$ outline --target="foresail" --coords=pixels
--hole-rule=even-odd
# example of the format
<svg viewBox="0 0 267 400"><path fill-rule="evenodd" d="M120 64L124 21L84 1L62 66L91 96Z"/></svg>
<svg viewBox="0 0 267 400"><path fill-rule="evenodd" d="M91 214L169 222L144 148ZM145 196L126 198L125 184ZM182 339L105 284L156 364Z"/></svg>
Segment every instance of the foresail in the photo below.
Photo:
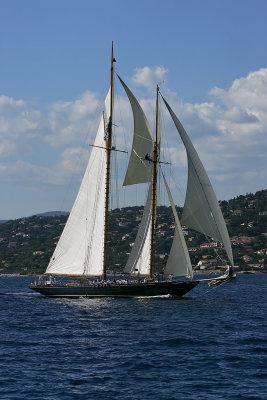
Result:
<svg viewBox="0 0 267 400"><path fill-rule="evenodd" d="M104 228L104 218L105 184L106 168L105 133L105 129L103 117L102 116L99 126L94 145L100 147L92 147L92 149L87 167L77 196L65 227L53 255L47 268L46 273L68 275L101 275L103 271ZM109 93L106 100L108 102Z"/></svg>
<svg viewBox="0 0 267 400"><path fill-rule="evenodd" d="M150 262L151 231L151 206L152 188L151 184L150 184L142 218L135 241L134 245L131 252L126 265L124 272L134 274L138 274L145 275L149 274Z"/></svg>
<svg viewBox="0 0 267 400"><path fill-rule="evenodd" d="M176 276L189 276L192 280L193 276L193 272L191 262L188 251L185 241L181 226L177 213L170 190L164 175L162 174L172 209L175 221L175 231L172 245L171 249L166 266L164 270L164 275L167 276L171 275Z"/></svg>
<svg viewBox="0 0 267 400"><path fill-rule="evenodd" d="M215 194L209 179L201 161L191 141L181 123L173 111L164 98L163 99L185 146L187 152L188 164L188 180L186 198L181 223L187 226L213 238L223 243L226 252L230 262L233 266L233 258L230 240L224 219Z"/></svg>
<svg viewBox="0 0 267 400"><path fill-rule="evenodd" d="M125 186L135 184L143 183L151 181L152 171L152 164L148 158L152 159L153 147L153 136L149 124L143 111L140 105L135 97L127 86L122 80L118 75L118 77L121 83L125 90L130 102L132 108L134 119L134 134L131 154L129 163L123 185Z"/></svg>

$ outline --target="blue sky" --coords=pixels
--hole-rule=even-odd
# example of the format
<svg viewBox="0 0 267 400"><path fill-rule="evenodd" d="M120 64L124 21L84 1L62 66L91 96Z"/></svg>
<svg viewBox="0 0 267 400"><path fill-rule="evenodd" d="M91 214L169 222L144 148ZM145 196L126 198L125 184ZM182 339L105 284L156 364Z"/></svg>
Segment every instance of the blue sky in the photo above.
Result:
<svg viewBox="0 0 267 400"><path fill-rule="evenodd" d="M154 84L159 83L166 97L174 107L196 146L209 173L219 199L228 199L234 196L266 188L267 112L267 2L262 0L212 0L164 0L109 1L55 0L1 0L0 27L0 199L0 219L17 218L51 210L70 210L88 155L87 146L92 140L108 85L111 39L115 43L116 69L138 97L151 120L153 115ZM185 156L182 150L175 151L172 145L173 127L166 121L166 130L170 132L170 150L175 175L180 162L185 173ZM131 116L123 98L121 106L125 116L126 134L119 133L118 143L130 142Z"/></svg>

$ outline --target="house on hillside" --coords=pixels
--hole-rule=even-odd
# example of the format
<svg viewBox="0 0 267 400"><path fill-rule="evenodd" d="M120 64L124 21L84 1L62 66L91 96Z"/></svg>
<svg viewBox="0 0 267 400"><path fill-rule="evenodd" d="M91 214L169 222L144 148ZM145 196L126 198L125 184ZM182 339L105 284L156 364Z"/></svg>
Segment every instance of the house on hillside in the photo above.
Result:
<svg viewBox="0 0 267 400"><path fill-rule="evenodd" d="M33 255L43 255L44 253L44 251L35 251L34 250Z"/></svg>
<svg viewBox="0 0 267 400"><path fill-rule="evenodd" d="M241 216L242 214L242 210L234 210L232 214L233 215L237 216Z"/></svg>
<svg viewBox="0 0 267 400"><path fill-rule="evenodd" d="M17 242L9 242L7 247L9 248L13 248L17 246Z"/></svg>
<svg viewBox="0 0 267 400"><path fill-rule="evenodd" d="M248 262L252 261L252 257L248 255L244 255L242 258L244 262L248 263Z"/></svg>

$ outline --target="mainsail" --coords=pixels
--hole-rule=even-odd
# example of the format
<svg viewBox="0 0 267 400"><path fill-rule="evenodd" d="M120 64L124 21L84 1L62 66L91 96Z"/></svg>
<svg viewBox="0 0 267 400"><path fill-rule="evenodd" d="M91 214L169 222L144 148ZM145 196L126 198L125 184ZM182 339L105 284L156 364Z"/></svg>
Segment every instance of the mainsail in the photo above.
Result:
<svg viewBox="0 0 267 400"><path fill-rule="evenodd" d="M106 183L106 167L105 134L105 128L104 119L102 116L98 129L94 144L90 156L88 164L75 201L65 227L53 255L47 268L46 273L50 274L73 275L101 275L103 271L104 228L105 185ZM107 116L109 115L110 90L105 100Z"/></svg>
<svg viewBox="0 0 267 400"><path fill-rule="evenodd" d="M149 124L145 115L140 105L135 97L127 86L119 76L118 77L121 83L125 90L130 102L132 108L134 119L134 134L131 154L129 163L123 185L125 186L135 184L143 183L151 181L152 171L152 165L148 158L151 159L153 151L153 136Z"/></svg>
<svg viewBox="0 0 267 400"><path fill-rule="evenodd" d="M233 258L230 240L224 219L212 186L201 161L191 141L181 123L165 99L163 99L185 146L187 152L188 166L188 178L187 191L181 223L187 226L213 238L223 243L226 252L230 262L233 266Z"/></svg>

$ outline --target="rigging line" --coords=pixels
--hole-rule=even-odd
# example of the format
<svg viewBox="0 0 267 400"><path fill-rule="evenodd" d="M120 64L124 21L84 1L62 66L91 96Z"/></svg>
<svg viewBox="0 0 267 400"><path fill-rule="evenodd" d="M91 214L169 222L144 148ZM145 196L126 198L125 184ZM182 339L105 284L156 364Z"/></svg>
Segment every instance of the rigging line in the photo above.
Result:
<svg viewBox="0 0 267 400"><path fill-rule="evenodd" d="M205 292L198 296L199 298L203 297L206 293L209 293L215 290L216 289L217 289L224 284L228 283L228 279L227 281L221 282L220 285L215 285L211 287L209 286L207 290Z"/></svg>
<svg viewBox="0 0 267 400"><path fill-rule="evenodd" d="M131 272L133 272L136 267L136 266L140 260L141 267L140 265L140 270L143 264L142 260L144 257L146 261L146 257L143 253L144 246L146 241L150 223L149 222L149 218L145 227L143 236L139 235L138 238L140 242L140 246L137 249L137 253L134 260L132 264ZM147 252L149 256L149 249ZM149 215L150 217L150 214ZM136 238L137 240L137 237Z"/></svg>
<svg viewBox="0 0 267 400"><path fill-rule="evenodd" d="M93 242L95 238L95 231L97 215L97 211L99 207L99 201L101 189L103 185L104 175L103 170L105 170L105 162L103 162L103 159L105 159L105 154L102 158L101 167L98 171L96 190L95 192L93 208L91 215L90 221L86 220L86 228L88 229L88 233L87 240L89 237L89 240L87 241L85 258L84 263L84 269L83 274L89 274L92 263L91 257L92 253L92 248ZM90 188L88 187L87 191L87 195L89 194Z"/></svg>
<svg viewBox="0 0 267 400"><path fill-rule="evenodd" d="M118 93L118 88L117 81L118 80L114 79L114 93L116 94L114 102L116 102L116 108L114 105L114 113L118 114L119 122L120 122L119 126L121 131L122 142L123 142L122 146L125 150L121 152L123 152L127 155L127 159L123 158L122 163L124 167L123 170L126 170L129 162L129 158L130 156L128 150L127 152L128 145L127 147L126 133L126 129L125 127L126 125L121 106L121 101L120 103L121 97ZM120 188L122 189L117 188L118 204L118 208L120 207L120 203L122 202L125 207L126 201L126 191L125 187ZM122 194L123 200L121 201L121 192ZM117 74L114 68L114 72L117 76ZM115 135L115 139L116 141L116 137ZM114 117L115 119L115 114Z"/></svg>
<svg viewBox="0 0 267 400"><path fill-rule="evenodd" d="M117 186L116 177L116 154L115 152L112 158L111 157L110 166L110 191L109 206L108 204L109 210L113 208L114 206L114 198L116 198L116 190ZM116 128L115 119L115 112L113 112L113 130L112 135L113 145L111 149L110 149L111 151L114 147L116 150L116 141L115 126ZM114 179L115 181L115 188L114 185ZM115 190L115 194L114 196L114 192ZM110 220L110 216L109 214L109 218Z"/></svg>
<svg viewBox="0 0 267 400"><path fill-rule="evenodd" d="M107 148L103 146L101 146L89 144L90 147L94 147L99 148L106 150L118 152L124 153L128 153L128 151L120 150L116 149L116 146L113 146L109 148Z"/></svg>
<svg viewBox="0 0 267 400"><path fill-rule="evenodd" d="M168 137L166 134L166 128L165 117L163 112L161 112L161 142L166 142L167 146L167 154L169 148ZM163 174L162 169L162 164L164 167L164 171L165 169L165 165L168 165L168 163L171 167L171 163L169 162L165 162L165 159L169 160L171 160L171 157L167 157L165 158L165 148L161 146L161 158L163 158L163 161L160 166L161 171ZM166 197L165 199L166 190L164 190L164 185L162 185L163 187L163 204L166 204ZM162 108L162 100L159 96L159 102L161 110Z"/></svg>
<svg viewBox="0 0 267 400"><path fill-rule="evenodd" d="M146 163L144 163L143 159L144 161L144 159L140 157L137 153L134 148L132 150L134 153L138 158L143 165L147 168L148 166L147 167Z"/></svg>
<svg viewBox="0 0 267 400"><path fill-rule="evenodd" d="M114 92L116 91L117 96L116 97L117 107L119 111L119 113L121 124L123 135L125 149L126 149L130 146L127 144L126 135L126 131L127 131L125 127L126 125L121 106L120 102L120 98L121 98L125 99L127 96L125 98L125 93L124 91L124 95L119 96L119 92L118 88L117 81L118 80L114 79ZM114 73L117 77L120 80L119 76L114 67ZM128 155L127 160L127 164L125 165L128 165L130 156ZM129 104L127 100L127 102L127 107ZM121 87L120 84L119 87Z"/></svg>
<svg viewBox="0 0 267 400"><path fill-rule="evenodd" d="M123 134L124 142L125 153L129 153L126 150L128 146L127 145L125 130L126 132L125 126L125 122L124 120L120 102L120 97L118 94L117 82L115 78L114 80L114 93L116 93L116 96L114 96L116 101L117 107L114 106L114 121L117 117L115 114L115 113L118 108L119 114L119 119L120 123L119 126L121 129ZM114 72L117 76L117 74L114 68Z"/></svg>
<svg viewBox="0 0 267 400"><path fill-rule="evenodd" d="M170 145L169 146L168 136L165 132L167 131L166 126L166 121L165 116L162 112L161 114L162 118L161 117L164 126L163 133L164 137L164 141L166 141L167 145L164 149L163 147L163 156L165 156L165 152L170 155L166 158L171 160ZM167 165L169 164L170 165L169 172L169 185L170 183L171 178L181 199L184 198L184 193L186 190L185 188L181 188L181 187L177 185L177 183L176 179L173 178L173 172L171 167L172 165L172 163L166 163ZM178 136L180 140L182 139ZM160 91L161 97L162 95ZM162 97L161 100L162 102Z"/></svg>
<svg viewBox="0 0 267 400"><path fill-rule="evenodd" d="M93 210L93 217L92 219L91 217L89 222L87 216L85 221L86 227L86 234L84 238L85 250L83 274L84 275L89 273L89 262L91 258L91 254L92 242L93 239L92 234L92 229L94 228L96 219L97 212L96 207L96 199L98 199L99 195L99 188L100 184L99 183L99 178L98 181L97 179L98 183L96 190L94 201ZM87 189L87 203L89 199L88 192L89 194L89 186Z"/></svg>
<svg viewBox="0 0 267 400"><path fill-rule="evenodd" d="M146 261L149 259L149 248L148 246L147 252L148 254L144 254L143 249L147 238L150 238L150 234L148 237L149 226L150 228L150 222L151 208L148 209L148 196L150 189L150 185L147 187L146 200L143 212L134 243L131 253L126 264L126 268L132 272L135 272L137 266L141 271L143 264L144 266L143 259ZM147 213L147 217L145 220L144 218Z"/></svg>
<svg viewBox="0 0 267 400"><path fill-rule="evenodd" d="M161 149L164 151L162 151L163 155L163 160L165 157L165 149L168 156L166 158L170 160L171 160L170 147L168 139L168 135L166 133L167 131L166 126L166 122L164 113L161 113L161 124L163 125L162 134L163 138L164 136L164 142L165 140L167 145L166 148ZM170 177L171 167L172 163L170 161L169 166L170 164L169 171L169 179L170 180ZM162 98L160 98L161 102L162 104Z"/></svg>
<svg viewBox="0 0 267 400"><path fill-rule="evenodd" d="M143 136L136 133L135 132L135 136L140 138L145 141L151 143L151 140Z"/></svg>
<svg viewBox="0 0 267 400"><path fill-rule="evenodd" d="M181 197L183 196L183 195L181 187L177 184L176 179L174 179L173 172L174 171L170 170L170 177L169 175L170 182L171 180L174 185L177 191L180 193Z"/></svg>
<svg viewBox="0 0 267 400"><path fill-rule="evenodd" d="M117 154L115 152L114 162L115 160L115 187L116 203L116 208L119 208L119 196L118 179L118 163Z"/></svg>
<svg viewBox="0 0 267 400"><path fill-rule="evenodd" d="M110 191L109 210L116 208L116 203L118 203L118 176L117 159L117 155L115 152L115 154L111 161L111 175L110 184L111 186Z"/></svg>

